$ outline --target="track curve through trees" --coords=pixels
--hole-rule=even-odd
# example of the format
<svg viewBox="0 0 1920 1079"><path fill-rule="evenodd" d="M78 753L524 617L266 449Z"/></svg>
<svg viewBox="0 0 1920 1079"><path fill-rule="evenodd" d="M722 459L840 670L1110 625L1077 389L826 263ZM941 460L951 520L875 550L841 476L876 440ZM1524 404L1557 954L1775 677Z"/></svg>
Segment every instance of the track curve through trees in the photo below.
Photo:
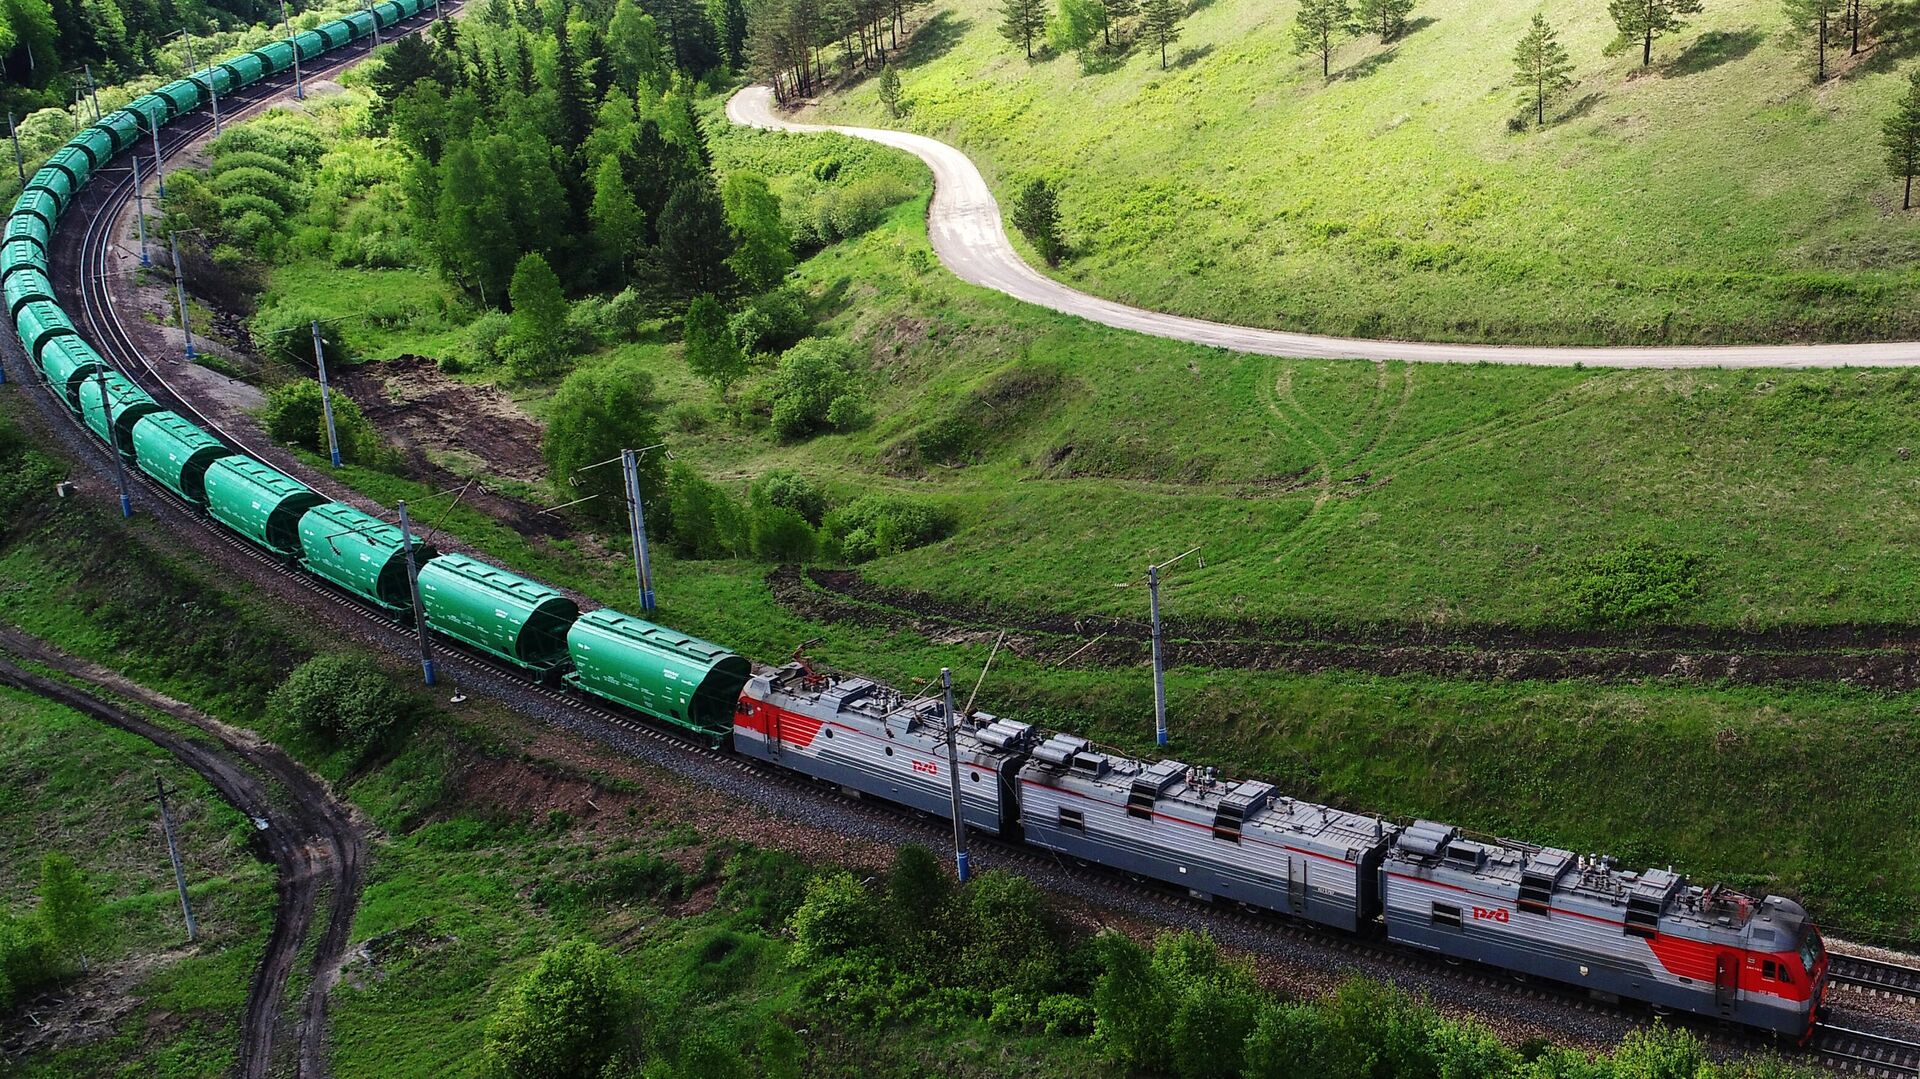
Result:
<svg viewBox="0 0 1920 1079"><path fill-rule="evenodd" d="M1920 366L1920 341L1798 345L1667 346L1520 346L1355 339L1232 325L1140 308L1084 293L1037 271L1021 257L1007 236L999 207L977 166L960 150L927 136L885 129L799 123L778 117L770 88L759 84L741 89L727 102L727 117L737 125L790 132L830 132L879 143L914 154L932 170L936 186L928 215L928 235L941 262L960 279L1045 308L1123 330L1239 352L1285 357L1396 360L1416 362L1624 368L1811 368Z"/></svg>

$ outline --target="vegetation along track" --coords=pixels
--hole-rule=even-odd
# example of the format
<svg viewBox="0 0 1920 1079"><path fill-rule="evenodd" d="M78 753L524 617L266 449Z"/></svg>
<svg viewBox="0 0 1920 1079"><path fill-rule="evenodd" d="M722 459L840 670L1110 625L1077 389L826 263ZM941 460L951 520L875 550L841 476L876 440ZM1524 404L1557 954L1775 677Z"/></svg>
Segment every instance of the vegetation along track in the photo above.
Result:
<svg viewBox="0 0 1920 1079"><path fill-rule="evenodd" d="M324 1075L326 1059L326 1001L334 973L344 957L365 872L366 833L350 809L333 798L323 783L277 748L224 725L178 701L131 682L107 670L63 654L13 630L0 627L0 650L151 708L201 732L191 737L150 721L107 697L31 671L8 658L0 657L0 680L155 743L207 779L234 808L264 824L257 837L277 871L277 898L271 935L251 982L242 1024L238 1071L242 1079L265 1079L273 1068L287 982L310 935L317 908L324 898L330 910L313 950L311 976L298 1017L294 1075Z"/></svg>
<svg viewBox="0 0 1920 1079"><path fill-rule="evenodd" d="M1743 684L1832 683L1891 691L1912 690L1920 679L1920 625L1845 625L1757 630L1669 627L1629 630L1533 629L1507 626L1351 625L1170 618L1166 624L1170 665L1305 672L1340 670L1494 680L1637 679L1662 678ZM1144 622L972 605L872 583L855 571L781 567L768 576L774 597L791 611L813 620L868 625L879 623L936 637L962 633L990 638L1004 628L1013 650L1036 659L1087 666L1132 666L1148 662L1148 628Z"/></svg>
<svg viewBox="0 0 1920 1079"><path fill-rule="evenodd" d="M1754 346L1505 346L1354 339L1240 326L1147 310L1084 293L1043 274L1027 263L1008 240L997 203L977 167L960 150L926 136L884 129L795 123L777 117L770 87L750 85L727 102L727 117L737 124L773 130L837 133L905 150L924 161L934 174L935 190L928 216L929 239L941 262L963 280L1036 305L1120 329L1238 352L1304 358L1394 359L1414 362L1636 368L1811 368L1853 366L1920 366L1920 342Z"/></svg>

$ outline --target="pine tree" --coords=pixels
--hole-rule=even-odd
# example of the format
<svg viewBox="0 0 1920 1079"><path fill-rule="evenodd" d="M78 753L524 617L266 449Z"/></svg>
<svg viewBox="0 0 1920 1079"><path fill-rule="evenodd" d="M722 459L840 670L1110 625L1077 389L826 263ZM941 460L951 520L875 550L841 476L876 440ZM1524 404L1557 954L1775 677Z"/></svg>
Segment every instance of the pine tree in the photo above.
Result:
<svg viewBox="0 0 1920 1079"><path fill-rule="evenodd" d="M1571 73L1573 69L1567 51L1558 41L1556 33L1540 13L1536 13L1527 32L1518 44L1514 57L1516 71L1515 84L1522 89L1521 104L1534 110L1537 126L1544 126L1544 112L1547 101L1572 85Z"/></svg>
<svg viewBox="0 0 1920 1079"><path fill-rule="evenodd" d="M1383 43L1391 41L1403 32L1415 0L1359 0L1357 11L1358 22L1369 31L1377 35Z"/></svg>
<svg viewBox="0 0 1920 1079"><path fill-rule="evenodd" d="M63 959L77 961L84 971L87 967L89 957L105 932L106 925L99 899L72 860L64 854L50 853L43 857L39 890L40 902L36 912L54 952Z"/></svg>
<svg viewBox="0 0 1920 1079"><path fill-rule="evenodd" d="M571 42L565 4L555 26L554 89L557 100L561 147L570 158L577 154L591 128L592 117L586 98L576 55Z"/></svg>
<svg viewBox="0 0 1920 1079"><path fill-rule="evenodd" d="M722 43L728 65L733 70L738 71L744 69L746 62L746 42L748 31L748 19L743 0L723 0L716 21L722 32Z"/></svg>
<svg viewBox="0 0 1920 1079"><path fill-rule="evenodd" d="M1145 28L1158 47L1162 70L1168 67L1167 49L1170 44L1179 38L1184 10L1179 0L1145 0L1142 7Z"/></svg>
<svg viewBox="0 0 1920 1079"><path fill-rule="evenodd" d="M1790 28L1803 39L1810 34L1814 53L1815 83L1826 81L1827 73L1827 51L1832 38L1838 34L1834 24L1837 19L1847 19L1846 0L1785 0L1784 9Z"/></svg>
<svg viewBox="0 0 1920 1079"><path fill-rule="evenodd" d="M1656 38L1679 31L1687 25L1683 16L1699 14L1703 9L1702 0L1610 0L1609 11L1618 31L1620 43L1640 42L1642 49L1642 67L1650 65L1652 44Z"/></svg>
<svg viewBox="0 0 1920 1079"><path fill-rule="evenodd" d="M1033 244L1050 266L1057 266L1065 250L1065 244L1061 234L1061 219L1058 207L1057 192L1042 178L1034 178L1023 187L1016 200L1011 219L1016 228ZM1151 4L1162 0L1149 0L1150 10Z"/></svg>
<svg viewBox="0 0 1920 1079"><path fill-rule="evenodd" d="M1909 86L1899 101L1896 112L1884 124L1882 141L1887 153L1887 163L1892 175L1904 181L1903 210L1912 209L1913 180L1916 174L1920 174L1920 70L1912 75Z"/></svg>
<svg viewBox="0 0 1920 1079"><path fill-rule="evenodd" d="M1113 46L1112 30L1121 20L1133 17L1140 13L1140 0L1101 0L1106 16L1103 31L1105 43L1110 50Z"/></svg>
<svg viewBox="0 0 1920 1079"><path fill-rule="evenodd" d="M734 280L727 262L735 248L720 198L709 175L702 174L678 184L666 204L659 221L660 247L666 270L677 288L685 295L732 295Z"/></svg>
<svg viewBox="0 0 1920 1079"><path fill-rule="evenodd" d="M901 115L902 86L898 72L893 63L889 62L883 66L879 79L878 92L880 98L893 118L898 119Z"/></svg>
<svg viewBox="0 0 1920 1079"><path fill-rule="evenodd" d="M1044 29L1047 13L1045 0L1001 0L1001 20L1000 33L1010 42L1023 45L1028 59L1033 57L1033 38Z"/></svg>
<svg viewBox="0 0 1920 1079"><path fill-rule="evenodd" d="M595 175L593 200L589 214L593 240L605 278L624 284L628 278L628 269L644 241L645 229L644 216L627 185L620 161L613 155L603 160Z"/></svg>
<svg viewBox="0 0 1920 1079"><path fill-rule="evenodd" d="M731 330L726 310L714 295L702 294L692 301L683 319L683 336L685 357L690 372L712 384L723 401L731 384L746 372L746 358Z"/></svg>
<svg viewBox="0 0 1920 1079"><path fill-rule="evenodd" d="M1297 12L1293 33L1294 53L1299 54L1314 53L1322 59L1323 79L1330 78L1330 60L1339 36L1349 31L1353 16L1349 0L1302 0Z"/></svg>

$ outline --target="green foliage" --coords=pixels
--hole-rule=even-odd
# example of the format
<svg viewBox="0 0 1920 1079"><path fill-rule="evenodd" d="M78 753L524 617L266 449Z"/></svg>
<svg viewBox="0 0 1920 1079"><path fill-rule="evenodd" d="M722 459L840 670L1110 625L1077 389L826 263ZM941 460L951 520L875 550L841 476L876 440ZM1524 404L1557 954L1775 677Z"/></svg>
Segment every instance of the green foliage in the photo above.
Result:
<svg viewBox="0 0 1920 1079"><path fill-rule="evenodd" d="M631 978L618 957L600 945L574 939L549 949L496 1010L486 1028L484 1054L494 1070L513 1079L564 1079L597 1074L618 1052L635 1041L639 1029Z"/></svg>
<svg viewBox="0 0 1920 1079"><path fill-rule="evenodd" d="M1824 82L1827 77L1827 53L1829 45L1837 38L1846 7L1846 0L1785 0L1783 11L1789 27L1789 37L1811 46L1806 55L1814 74L1814 82Z"/></svg>
<svg viewBox="0 0 1920 1079"><path fill-rule="evenodd" d="M1353 11L1349 0L1303 0L1296 13L1293 31L1293 49L1296 54L1313 54L1321 60L1323 78L1330 78L1331 56L1341 37L1350 31L1353 19Z"/></svg>
<svg viewBox="0 0 1920 1079"><path fill-rule="evenodd" d="M329 364L338 365L348 360L349 352L342 322L311 306L297 300L288 300L262 306L248 322L248 333L255 347L262 355L299 369L311 369L314 365L312 324L317 321L324 355Z"/></svg>
<svg viewBox="0 0 1920 1079"><path fill-rule="evenodd" d="M595 859L583 876L548 877L535 884L532 894L533 902L552 907L575 907L590 903L599 904L683 898L697 882L683 868L657 855L643 853Z"/></svg>
<svg viewBox="0 0 1920 1079"><path fill-rule="evenodd" d="M710 177L704 174L675 186L659 220L661 259L670 280L683 295L731 295L736 283L730 263L736 246L723 203Z"/></svg>
<svg viewBox="0 0 1920 1079"><path fill-rule="evenodd" d="M756 295L779 288L794 265L791 231L783 220L780 200L773 193L765 177L749 171L737 171L728 175L720 190L726 217L736 248L726 262L745 292Z"/></svg>
<svg viewBox="0 0 1920 1079"><path fill-rule="evenodd" d="M1567 52L1542 14L1536 13L1527 33L1518 43L1514 56L1516 85L1522 90L1520 105L1534 114L1536 124L1545 125L1545 106L1572 85L1572 65Z"/></svg>
<svg viewBox="0 0 1920 1079"><path fill-rule="evenodd" d="M601 263L603 280L623 282L628 278L633 261L642 249L645 238L645 217L629 186L620 159L611 154L603 160L594 175L593 198L589 213L595 251Z"/></svg>
<svg viewBox="0 0 1920 1079"><path fill-rule="evenodd" d="M1705 9L1702 0L1609 0L1608 10L1618 32L1613 48L1621 48L1636 43L1642 46L1642 66L1650 65L1652 44L1657 39L1677 32L1687 25L1685 16L1698 14Z"/></svg>
<svg viewBox="0 0 1920 1079"><path fill-rule="evenodd" d="M293 670L269 698L268 709L284 723L335 746L357 751L388 743L403 733L419 714L420 704L412 695L399 688L385 672L366 658L345 654L326 654L314 657Z"/></svg>
<svg viewBox="0 0 1920 1079"><path fill-rule="evenodd" d="M1414 0L1359 0L1355 12L1356 22L1368 31L1377 35L1383 43L1391 42L1403 33L1414 5Z"/></svg>
<svg viewBox="0 0 1920 1079"><path fill-rule="evenodd" d="M1002 36L1015 45L1022 46L1028 59L1032 59L1034 39L1044 30L1047 16L1047 8L1043 0L999 0L999 30Z"/></svg>
<svg viewBox="0 0 1920 1079"><path fill-rule="evenodd" d="M807 561L813 558L817 545L817 536L812 526L800 514L781 506L757 503L751 508L750 547L754 556L764 561L782 563Z"/></svg>
<svg viewBox="0 0 1920 1079"><path fill-rule="evenodd" d="M1695 553L1666 547L1644 538L1636 538L1624 546L1587 559L1569 585L1569 601L1576 616L1583 621L1606 623L1637 623L1660 620L1699 595L1702 558Z"/></svg>
<svg viewBox="0 0 1920 1079"><path fill-rule="evenodd" d="M625 520L626 506L623 481L619 465L609 465L582 472L583 468L618 457L623 450L648 448L660 442L653 376L634 361L624 360L578 370L563 381L549 404L543 450L555 490L572 498L593 498L579 507L582 513L605 522ZM664 454L657 451L642 455L639 462L640 487L649 529L664 534L669 527L668 514L661 512L665 487Z"/></svg>
<svg viewBox="0 0 1920 1079"><path fill-rule="evenodd" d="M747 372L747 360L734 335L726 310L713 295L704 294L695 298L688 308L683 320L683 336L686 361L690 371L714 386L723 400L729 387Z"/></svg>
<svg viewBox="0 0 1920 1079"><path fill-rule="evenodd" d="M529 253L520 259L514 270L510 293L512 305L509 359L509 369L517 379L526 380L550 377L558 372L565 359L568 305L559 280L545 258L537 253Z"/></svg>
<svg viewBox="0 0 1920 1079"><path fill-rule="evenodd" d="M329 446L324 401L319 383L311 379L301 379L280 385L269 391L262 418L269 433L279 441L317 453L327 453ZM336 389L330 393L335 435L343 461L383 469L397 468L399 454L387 445L353 399Z"/></svg>
<svg viewBox="0 0 1920 1079"><path fill-rule="evenodd" d="M1185 1079L1236 1073L1240 1068L1263 996L1246 965L1223 958L1210 937L1183 932L1159 936L1149 955L1130 940L1110 933L1101 938L1102 972L1094 988L1095 1036L1118 1063L1170 1072Z"/></svg>
<svg viewBox="0 0 1920 1079"><path fill-rule="evenodd" d="M1109 31L1109 15L1106 6L1099 0L1059 0L1057 12L1048 25L1048 41L1057 52L1075 52L1086 48Z"/></svg>
<svg viewBox="0 0 1920 1079"><path fill-rule="evenodd" d="M507 313L498 311L485 311L467 326L466 335L476 367L488 368L505 364L510 352L510 342L513 326L511 318Z"/></svg>
<svg viewBox="0 0 1920 1079"><path fill-rule="evenodd" d="M716 559L742 556L750 551L749 525L739 506L726 491L701 477L694 469L683 463L675 463L671 471L669 492L675 549L684 557L696 559Z"/></svg>
<svg viewBox="0 0 1920 1079"><path fill-rule="evenodd" d="M1161 69L1165 70L1168 64L1167 48L1181 36L1184 8L1178 0L1142 0L1143 21L1147 35L1158 48ZM1321 3L1327 0L1309 0L1310 3Z"/></svg>
<svg viewBox="0 0 1920 1079"><path fill-rule="evenodd" d="M938 508L928 503L903 497L876 494L863 497L829 512L824 518L823 531L838 543L843 558L848 562L857 563L922 546L942 538L952 531L954 522Z"/></svg>
<svg viewBox="0 0 1920 1079"><path fill-rule="evenodd" d="M749 924L768 929L785 927L807 898L810 871L806 864L784 852L754 848L735 853L725 866L717 901L734 910Z"/></svg>
<svg viewBox="0 0 1920 1079"><path fill-rule="evenodd" d="M796 966L812 966L870 951L877 947L874 899L851 874L842 869L816 875L808 885L804 900L792 916L790 926L794 942L789 960Z"/></svg>
<svg viewBox="0 0 1920 1079"><path fill-rule="evenodd" d="M786 509L798 514L812 525L820 525L827 508L826 494L815 482L793 470L777 469L762 475L753 485L752 493L755 501Z"/></svg>
<svg viewBox="0 0 1920 1079"><path fill-rule="evenodd" d="M730 323L734 338L741 348L752 354L775 353L783 351L795 345L813 329L813 322L807 311L805 297L795 289L783 288L754 297L742 310L732 316Z"/></svg>
<svg viewBox="0 0 1920 1079"><path fill-rule="evenodd" d="M44 928L48 947L63 961L79 963L83 969L102 943L108 926L98 895L73 860L63 853L49 852L42 857L39 890L40 902L34 914Z"/></svg>
<svg viewBox="0 0 1920 1079"><path fill-rule="evenodd" d="M1016 200L1011 217L1012 223L1037 249L1049 266L1057 266L1066 249L1061 230L1061 218L1056 190L1043 178L1034 178L1023 186Z"/></svg>
<svg viewBox="0 0 1920 1079"><path fill-rule="evenodd" d="M1884 121L1882 132L1882 145L1886 153L1887 167L1894 177L1904 182L1903 210L1912 208L1913 177L1920 172L1920 70L1911 76L1905 91L1897 102L1896 111Z"/></svg>
<svg viewBox="0 0 1920 1079"><path fill-rule="evenodd" d="M892 117L898 119L902 114L902 87L898 70L891 61L883 66L877 86L878 95Z"/></svg>
<svg viewBox="0 0 1920 1079"><path fill-rule="evenodd" d="M798 439L829 429L846 432L864 422L863 403L855 349L845 342L813 337L796 344L782 355L769 386L772 428L781 439Z"/></svg>

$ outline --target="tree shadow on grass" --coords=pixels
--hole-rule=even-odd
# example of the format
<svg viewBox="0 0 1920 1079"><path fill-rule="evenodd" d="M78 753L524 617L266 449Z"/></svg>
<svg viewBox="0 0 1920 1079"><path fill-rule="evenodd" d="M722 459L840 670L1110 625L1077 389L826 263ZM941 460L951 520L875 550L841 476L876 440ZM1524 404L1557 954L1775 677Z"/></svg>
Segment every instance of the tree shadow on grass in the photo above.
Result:
<svg viewBox="0 0 1920 1079"><path fill-rule="evenodd" d="M1662 74L1667 77L1680 77L1702 73L1729 62L1740 59L1754 51L1765 39L1765 35L1755 27L1732 31L1712 31L1704 34L1662 67Z"/></svg>
<svg viewBox="0 0 1920 1079"><path fill-rule="evenodd" d="M1438 20L1431 16L1423 16L1407 22L1388 44L1396 44L1415 34L1436 24Z"/></svg>
<svg viewBox="0 0 1920 1079"><path fill-rule="evenodd" d="M1194 48L1182 49L1172 60L1169 68L1174 69L1184 68L1205 58L1214 52L1215 46L1210 44Z"/></svg>
<svg viewBox="0 0 1920 1079"><path fill-rule="evenodd" d="M1397 58L1397 46L1389 46L1353 64L1332 73L1329 81L1356 81L1370 76Z"/></svg>
<svg viewBox="0 0 1920 1079"><path fill-rule="evenodd" d="M902 66L916 67L939 58L955 47L971 26L971 19L957 18L949 11L941 10L915 31L906 46L896 53Z"/></svg>
<svg viewBox="0 0 1920 1079"><path fill-rule="evenodd" d="M1584 95L1553 117L1553 123L1564 123L1581 118L1591 112L1604 97L1600 92L1592 92Z"/></svg>

